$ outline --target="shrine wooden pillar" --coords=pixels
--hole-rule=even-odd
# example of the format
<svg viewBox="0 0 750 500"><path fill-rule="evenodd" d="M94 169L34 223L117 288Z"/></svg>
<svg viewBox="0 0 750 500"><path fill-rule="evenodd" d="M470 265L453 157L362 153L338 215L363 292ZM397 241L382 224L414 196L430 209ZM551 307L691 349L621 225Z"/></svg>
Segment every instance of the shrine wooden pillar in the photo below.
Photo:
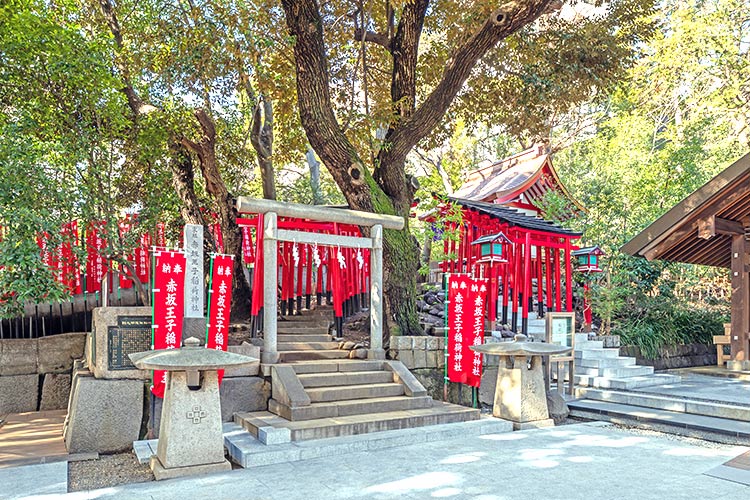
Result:
<svg viewBox="0 0 750 500"><path fill-rule="evenodd" d="M561 299L562 291L561 266L560 263L560 253L559 249L555 248L553 256L554 260L554 267L555 277L554 281L555 305L555 311L560 312L562 311L562 297Z"/></svg>
<svg viewBox="0 0 750 500"><path fill-rule="evenodd" d="M544 252L545 260L545 273L546 291L546 295L547 311L553 311L552 278L551 280L552 274L551 260L550 256L552 251L551 247L546 247Z"/></svg>
<svg viewBox="0 0 750 500"><path fill-rule="evenodd" d="M731 358L732 362L739 363L740 366L727 366L733 369L750 369L750 357L748 352L750 335L750 292L747 263L749 246L743 234L736 234L732 236L731 275Z"/></svg>
<svg viewBox="0 0 750 500"><path fill-rule="evenodd" d="M542 318L544 315L544 308L543 291L544 285L542 263L542 255L543 247L538 245L537 244L536 251L536 264L537 296L537 317Z"/></svg>

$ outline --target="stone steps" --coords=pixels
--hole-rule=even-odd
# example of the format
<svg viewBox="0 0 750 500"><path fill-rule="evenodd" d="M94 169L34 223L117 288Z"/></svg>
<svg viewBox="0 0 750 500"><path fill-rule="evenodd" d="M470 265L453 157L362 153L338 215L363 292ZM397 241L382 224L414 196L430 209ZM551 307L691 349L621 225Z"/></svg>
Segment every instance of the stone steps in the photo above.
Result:
<svg viewBox="0 0 750 500"><path fill-rule="evenodd" d="M592 349L580 350L579 351L577 347L574 354L576 361L583 359L610 359L619 357L619 349L612 349L598 348Z"/></svg>
<svg viewBox="0 0 750 500"><path fill-rule="evenodd" d="M277 334L277 343L294 342L330 342L332 337L325 333L294 333L290 334Z"/></svg>
<svg viewBox="0 0 750 500"><path fill-rule="evenodd" d="M635 358L629 357L619 357L603 358L604 359L589 358L577 358L578 366L585 368L614 368L619 367L634 366L636 361Z"/></svg>
<svg viewBox="0 0 750 500"><path fill-rule="evenodd" d="M652 393L584 388L576 388L576 397L594 400L668 411L726 419L750 422L750 405L733 405L689 398Z"/></svg>
<svg viewBox="0 0 750 500"><path fill-rule="evenodd" d="M491 417L455 423L440 424L416 428L405 428L363 435L337 437L312 441L288 442L279 444L267 445L257 439L239 425L232 423L224 423L224 442L230 459L240 466L246 468L318 458L337 457L336 460L349 453L381 450L395 448L402 446L461 438L466 438L489 434L496 435L512 431L512 423Z"/></svg>
<svg viewBox="0 0 750 500"><path fill-rule="evenodd" d="M277 341L277 351L292 351L315 350L333 350L338 349L339 343L331 341L323 342L316 342L300 341L286 342Z"/></svg>
<svg viewBox="0 0 750 500"><path fill-rule="evenodd" d="M404 394L404 386L399 383L391 382L387 383L356 385L326 387L306 388L305 390L309 397L311 402L326 402L350 400L356 400L370 398L378 398L392 396L399 396Z"/></svg>
<svg viewBox="0 0 750 500"><path fill-rule="evenodd" d="M634 364L631 366L609 367L596 368L576 367L576 372L582 375L587 375L611 378L623 378L644 376L654 374L654 369L650 366L639 366Z"/></svg>
<svg viewBox="0 0 750 500"><path fill-rule="evenodd" d="M380 413L428 408L433 405L433 399L428 396L411 397L402 395L398 396L313 403L308 406L290 408L280 404L272 399L269 403L269 411L290 421L310 420L324 418L332 418L344 416Z"/></svg>
<svg viewBox="0 0 750 500"><path fill-rule="evenodd" d="M341 372L346 373L351 372L374 371L382 371L384 362L379 360L328 360L326 361L321 360L317 361L301 361L289 363L297 375L316 373L324 373Z"/></svg>
<svg viewBox="0 0 750 500"><path fill-rule="evenodd" d="M610 389L632 390L649 386L668 384L680 382L681 378L675 375L659 373L647 376L643 376L624 378L605 377L597 376L576 374L574 378L576 385L587 387Z"/></svg>
<svg viewBox="0 0 750 500"><path fill-rule="evenodd" d="M336 372L299 374L298 377L303 387L308 388L338 386L372 384L387 383L393 381L393 373L381 370L379 371Z"/></svg>
<svg viewBox="0 0 750 500"><path fill-rule="evenodd" d="M235 422L257 438L260 427L285 428L291 430L291 441L299 441L329 438L425 426L477 420L480 416L480 410L441 402L434 402L434 405L428 408L350 415L333 418L325 418L309 420L291 421L269 412L235 413Z"/></svg>
<svg viewBox="0 0 750 500"><path fill-rule="evenodd" d="M278 323L276 326L276 334L291 333L291 334L298 333L328 333L328 322L324 324L308 323L302 323L291 325L287 323Z"/></svg>
<svg viewBox="0 0 750 500"><path fill-rule="evenodd" d="M279 352L279 362L286 363L295 361L316 360L345 359L349 357L349 351L334 349L328 350L304 350L282 351Z"/></svg>
<svg viewBox="0 0 750 500"><path fill-rule="evenodd" d="M691 414L674 411L643 407L606 401L600 401L586 399L568 402L571 412L571 416L596 420L600 420L643 428L715 441L723 443L745 445L750 444L750 422L733 420L709 416Z"/></svg>

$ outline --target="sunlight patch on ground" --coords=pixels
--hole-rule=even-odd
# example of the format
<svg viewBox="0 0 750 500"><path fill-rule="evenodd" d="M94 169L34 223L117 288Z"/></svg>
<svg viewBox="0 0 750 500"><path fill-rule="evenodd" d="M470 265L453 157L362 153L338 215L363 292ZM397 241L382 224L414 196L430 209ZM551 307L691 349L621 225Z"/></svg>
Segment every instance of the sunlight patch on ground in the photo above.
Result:
<svg viewBox="0 0 750 500"><path fill-rule="evenodd" d="M364 492L371 493L407 493L411 491L421 491L439 488L446 488L460 484L464 481L458 474L442 471L440 472L431 472L414 476L391 482L374 485L367 488Z"/></svg>
<svg viewBox="0 0 750 500"><path fill-rule="evenodd" d="M442 488L431 493L431 497L440 498L445 498L461 494L463 490L456 488Z"/></svg>
<svg viewBox="0 0 750 500"><path fill-rule="evenodd" d="M576 457L572 457L565 459L568 461L575 463L590 463L594 461L593 457L587 456L574 456Z"/></svg>
<svg viewBox="0 0 750 500"><path fill-rule="evenodd" d="M569 441L562 443L558 446L563 447L580 446L601 447L622 448L644 443L649 441L649 439L644 437L634 436L619 438L612 438L607 436L597 435L581 434L574 437Z"/></svg>
<svg viewBox="0 0 750 500"><path fill-rule="evenodd" d="M469 452L469 453L454 455L448 457L440 461L441 464L454 464L469 463L473 462L480 461L482 457L486 456L488 454L485 452Z"/></svg>

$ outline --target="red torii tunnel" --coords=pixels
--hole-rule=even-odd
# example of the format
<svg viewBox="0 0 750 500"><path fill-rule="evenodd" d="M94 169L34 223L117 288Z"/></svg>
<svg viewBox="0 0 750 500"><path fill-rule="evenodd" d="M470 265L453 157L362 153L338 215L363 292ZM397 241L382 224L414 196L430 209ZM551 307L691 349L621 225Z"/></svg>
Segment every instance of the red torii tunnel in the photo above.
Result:
<svg viewBox="0 0 750 500"><path fill-rule="evenodd" d="M278 242L279 294L282 315L301 314L303 297L308 310L311 306L312 294L316 296L317 304L321 305L324 297L333 305L335 329L340 337L344 319L367 305L370 283L370 249L362 249ZM245 262L253 265L254 271L252 275L251 328L253 335L262 330L263 282L263 214L256 214L236 219L243 232L243 249ZM289 217L278 217L278 228L344 236L362 236L359 226L330 222L322 222Z"/></svg>
<svg viewBox="0 0 750 500"><path fill-rule="evenodd" d="M573 275L571 252L578 248L571 243L582 235L564 228L554 223L525 214L519 211L502 205L455 198L448 199L461 208L462 218L461 223L447 222L443 230L457 235L457 239L443 239L444 253L448 258L440 263L440 270L446 273L473 273L489 279L490 291L488 295L487 318L493 327L498 320L503 324L509 324L514 332L519 332L518 320L520 311L520 332L528 335L528 314L535 308L539 317L543 317L545 311L573 311ZM483 261L480 246L470 244L479 238L503 232L507 239L502 241L502 253L504 262ZM451 208L444 204L437 209L444 215ZM435 222L435 215L423 218L428 222ZM537 284L536 293L532 294L534 280Z"/></svg>

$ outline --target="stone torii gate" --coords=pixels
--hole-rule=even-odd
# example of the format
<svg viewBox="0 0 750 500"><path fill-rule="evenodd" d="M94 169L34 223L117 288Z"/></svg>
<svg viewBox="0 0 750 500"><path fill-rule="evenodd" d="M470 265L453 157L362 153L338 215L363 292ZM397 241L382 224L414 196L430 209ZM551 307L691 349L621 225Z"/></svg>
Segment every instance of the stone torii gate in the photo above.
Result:
<svg viewBox="0 0 750 500"><path fill-rule="evenodd" d="M277 348L277 306L278 267L277 258L278 242L282 241L329 246L370 249L370 348L367 356L372 359L385 359L382 330L382 257L383 253L382 236L383 229L402 230L406 224L402 217L343 209L279 202L270 200L239 197L237 201L237 209L240 214L263 214L263 257L264 309L263 318L264 343L260 361L264 364L276 364L280 358ZM279 229L277 222L277 216L370 227L370 237L358 237Z"/></svg>

